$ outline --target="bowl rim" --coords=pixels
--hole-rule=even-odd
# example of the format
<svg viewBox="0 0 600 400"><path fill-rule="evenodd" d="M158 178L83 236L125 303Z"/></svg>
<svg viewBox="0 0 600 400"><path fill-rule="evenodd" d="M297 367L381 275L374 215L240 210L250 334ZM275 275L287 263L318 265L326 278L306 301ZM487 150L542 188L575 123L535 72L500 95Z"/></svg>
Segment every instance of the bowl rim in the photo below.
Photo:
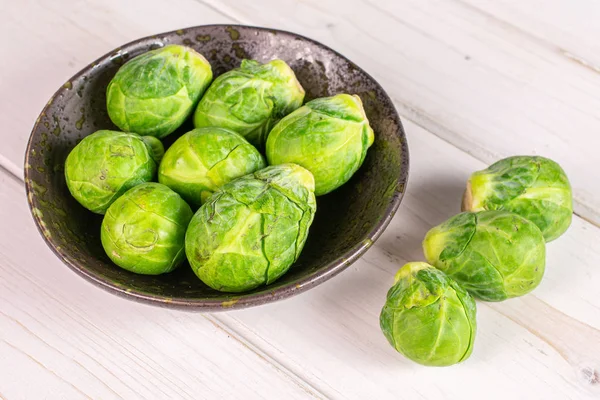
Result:
<svg viewBox="0 0 600 400"><path fill-rule="evenodd" d="M151 35L134 40L119 46L93 61L75 74L54 93L41 112L33 127L27 144L24 161L24 181L29 208L37 228L47 245L58 258L72 270L96 286L124 298L151 305L188 311L211 312L246 308L265 304L291 297L308 290L332 278L344 270L361 257L382 234L393 218L403 198L408 181L410 159L406 134L397 111L391 98L379 83L368 73L345 56L331 48L315 40L299 34L284 30L241 24L207 24L188 27ZM346 61L372 81L392 107L392 117L397 124L400 137L402 168L396 182L395 193L384 212L383 216L368 233L365 238L335 259L307 276L273 290L247 294L241 293L222 293L230 300L214 299L191 299L154 295L116 285L102 276L94 273L79 263L62 250L46 232L43 221L34 210L39 204L33 189L29 160L33 144L33 137L41 122L41 118L57 97L69 88L69 83L79 78L100 63L113 57L125 48L129 51L134 50L136 46L153 39L160 40L161 36L183 35L186 31L201 28L220 28L218 27L252 29L286 35L304 40L324 49Z"/></svg>

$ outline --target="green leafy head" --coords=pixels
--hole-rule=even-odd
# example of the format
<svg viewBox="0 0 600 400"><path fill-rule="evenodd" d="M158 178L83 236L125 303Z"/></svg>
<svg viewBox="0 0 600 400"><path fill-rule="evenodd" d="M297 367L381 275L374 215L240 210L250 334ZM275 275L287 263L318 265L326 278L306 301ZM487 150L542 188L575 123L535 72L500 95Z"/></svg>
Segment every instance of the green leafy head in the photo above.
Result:
<svg viewBox="0 0 600 400"><path fill-rule="evenodd" d="M535 223L541 230L546 241L554 240L564 233L570 225L573 211L572 202L572 193L569 181L563 169L555 162L547 158L536 156L515 156L500 160L486 169L473 173L469 179L463 200L463 211L504 210L513 212L522 216Z"/></svg>
<svg viewBox="0 0 600 400"><path fill-rule="evenodd" d="M281 120L269 134L266 146L266 153L269 164L295 163L309 170L314 175L316 188L315 192L317 196L331 192L348 181L363 163L368 149L373 144L374 134L364 111L360 98L356 95L340 94L332 97L321 98L310 101Z"/></svg>
<svg viewBox="0 0 600 400"><path fill-rule="evenodd" d="M545 243L542 233L535 224L516 214L505 211L483 211L478 213L466 212L456 215L440 225L433 228L428 232L423 243L424 252L428 262L446 273L472 294L486 301L501 301L509 298L521 296L530 292L541 282L545 267Z"/></svg>
<svg viewBox="0 0 600 400"><path fill-rule="evenodd" d="M227 129L214 127L207 127L193 130L180 137L166 152L161 162L158 173L159 182L168 186L182 196L188 203L199 206L219 188L234 179L261 169L266 166L263 156L246 140L240 135Z"/></svg>
<svg viewBox="0 0 600 400"><path fill-rule="evenodd" d="M113 262L126 270L140 274L155 275L170 272L185 260L184 242L186 229L193 214L188 204L176 193L167 187L157 183L145 183L130 189L111 205L103 219L101 229L101 241L106 253Z"/></svg>
<svg viewBox="0 0 600 400"><path fill-rule="evenodd" d="M273 282L283 275L298 257L303 247L316 210L313 176L306 169L293 164L286 164L266 168L227 183L214 193L195 214L188 228L185 245L187 257L195 273L205 284L219 291L240 292Z"/></svg>
<svg viewBox="0 0 600 400"><path fill-rule="evenodd" d="M252 144L259 149L263 148L268 133L276 122L292 111L301 106L305 93L291 68L283 60L274 60L265 64L261 64L252 60L243 60L240 67L227 72L217 77L199 103L194 116L194 124L196 128L211 126L223 127L234 131L242 135Z"/></svg>
<svg viewBox="0 0 600 400"><path fill-rule="evenodd" d="M135 134L104 130L100 130L84 138L69 154L65 163L65 177L68 188L74 198L87 209L99 214L104 214L110 205L127 190L139 184L152 180L164 151L162 144L159 140L153 137L142 137Z"/></svg>
<svg viewBox="0 0 600 400"><path fill-rule="evenodd" d="M389 343L399 352L408 358L420 364L431 366L449 366L460 362L468 358L472 351L476 333L476 305L472 297L453 280L427 263L419 262L412 262L403 266L396 275L395 284L388 292L387 299L380 316L380 326Z"/></svg>
<svg viewBox="0 0 600 400"><path fill-rule="evenodd" d="M188 47L177 45L169 45L162 48L146 52L132 59L122 66L108 85L107 92L107 108L109 116L113 123L124 131L163 138L179 127L189 115L212 80L212 72L210 64L202 55Z"/></svg>

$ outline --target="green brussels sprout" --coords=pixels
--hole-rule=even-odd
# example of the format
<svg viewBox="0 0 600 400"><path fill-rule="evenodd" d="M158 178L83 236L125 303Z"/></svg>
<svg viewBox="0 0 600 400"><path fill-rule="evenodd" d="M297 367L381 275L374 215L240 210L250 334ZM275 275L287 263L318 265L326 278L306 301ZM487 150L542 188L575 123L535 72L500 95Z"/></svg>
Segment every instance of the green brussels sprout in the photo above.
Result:
<svg viewBox="0 0 600 400"><path fill-rule="evenodd" d="M230 292L241 292L272 283L284 274L298 257L303 247L316 210L316 203L314 195L314 180L310 172L293 163L266 168L227 183L210 197L195 214L188 228L185 244L187 257L196 275L206 284L216 290Z"/></svg>
<svg viewBox="0 0 600 400"><path fill-rule="evenodd" d="M177 129L192 112L198 101L212 80L212 71L209 62L200 54L188 47L177 45L170 45L147 52L132 59L122 66L110 82L107 89L107 108L109 116L113 123L124 131L163 138Z"/></svg>
<svg viewBox="0 0 600 400"><path fill-rule="evenodd" d="M159 167L158 176L159 182L168 186L182 196L188 203L199 206L215 191L224 184L234 179L261 169L266 166L263 156L246 140L239 134L222 128L212 127L194 129L180 137L166 152Z"/></svg>
<svg viewBox="0 0 600 400"><path fill-rule="evenodd" d="M106 253L113 262L124 269L135 273L149 275L156 275L173 271L185 258L184 243L187 226L193 215L191 208L179 195L164 185L152 182L139 185L129 190L115 201L109 208L103 219L101 227L101 241Z"/></svg>
<svg viewBox="0 0 600 400"><path fill-rule="evenodd" d="M566 231L570 225L573 211L572 202L572 193L569 181L563 169L555 162L547 158L536 156L515 156L498 161L486 169L473 173L469 179L463 200L463 211L504 210L518 214L532 221L539 227L547 242L556 239Z"/></svg>
<svg viewBox="0 0 600 400"><path fill-rule="evenodd" d="M141 137L136 134L105 130L100 130L84 138L69 154L65 163L65 175L67 186L73 197L83 206L93 212L100 214L104 214L110 205L120 196L130 188L153 179L164 151L162 143L154 137Z"/></svg>
<svg viewBox="0 0 600 400"><path fill-rule="evenodd" d="M301 106L305 93L291 68L283 60L274 60L262 65L254 60L243 60L240 67L227 72L217 77L199 103L194 116L194 124L196 128L210 126L217 126L232 130L242 135L257 148L262 149L268 133L275 123L284 116Z"/></svg>
<svg viewBox="0 0 600 400"><path fill-rule="evenodd" d="M421 262L412 262L405 265L397 272L394 285L388 292L386 302L380 314L380 326L386 338L395 349L406 357L420 364L430 366L449 366L463 361L471 355L476 333L476 305L473 298L453 280L427 263Z"/></svg>
<svg viewBox="0 0 600 400"><path fill-rule="evenodd" d="M545 267L545 243L542 233L534 223L518 215L505 211L483 211L478 213L466 212L456 215L440 225L433 228L428 232L423 242L423 248L427 261L454 279L472 294L486 301L501 301L509 298L521 296L530 292L539 284L543 276Z"/></svg>
<svg viewBox="0 0 600 400"><path fill-rule="evenodd" d="M330 192L347 182L363 163L368 149L374 141L374 135L364 111L360 97L355 95L340 94L332 97L312 100L280 121L269 134L266 145L266 155L269 164L295 163L311 171L315 179L315 194L319 196Z"/></svg>

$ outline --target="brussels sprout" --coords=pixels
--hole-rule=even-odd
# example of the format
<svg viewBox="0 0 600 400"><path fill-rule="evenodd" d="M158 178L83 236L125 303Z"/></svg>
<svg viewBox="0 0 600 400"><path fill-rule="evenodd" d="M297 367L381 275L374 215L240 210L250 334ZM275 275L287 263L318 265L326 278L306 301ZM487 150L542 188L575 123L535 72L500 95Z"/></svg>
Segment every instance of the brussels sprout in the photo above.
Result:
<svg viewBox="0 0 600 400"><path fill-rule="evenodd" d="M332 97L312 100L280 121L269 134L266 145L266 155L269 164L295 163L311 171L315 179L315 194L319 196L330 192L347 182L362 164L368 149L374 141L374 135L364 111L360 98L355 95L340 94Z"/></svg>
<svg viewBox="0 0 600 400"><path fill-rule="evenodd" d="M472 294L486 301L500 301L529 293L540 283L545 269L545 244L543 236L535 224L519 215L504 211L483 211L476 213L467 212L456 215L428 232L423 243L424 253L429 263L446 273Z"/></svg>
<svg viewBox="0 0 600 400"><path fill-rule="evenodd" d="M566 231L571 223L573 210L572 205L572 194L570 184L564 171L557 163L547 158L536 156L515 156L498 161L486 169L473 173L469 179L463 200L463 211L506 210L520 215L535 223L540 229L546 241L550 241L556 239Z"/></svg>
<svg viewBox="0 0 600 400"><path fill-rule="evenodd" d="M194 123L196 128L210 126L216 126L230 129L242 135L257 148L262 149L268 133L275 123L287 114L301 106L305 93L291 68L283 60L275 60L262 65L252 60L243 60L240 68L231 70L216 78L201 100L195 112Z"/></svg>
<svg viewBox="0 0 600 400"><path fill-rule="evenodd" d="M166 151L159 167L158 178L160 183L165 184L178 193L187 201L192 204L198 206L221 186L236 178L256 171L265 167L265 162L261 154L239 134L222 128L212 127L194 129L181 137Z"/></svg>
<svg viewBox="0 0 600 400"><path fill-rule="evenodd" d="M179 127L190 114L212 79L212 71L209 62L200 54L188 47L177 45L168 46L147 52L134 58L122 66L108 85L107 92L107 107L109 116L113 123L124 131L163 138Z"/></svg>
<svg viewBox="0 0 600 400"><path fill-rule="evenodd" d="M167 187L157 183L145 183L130 189L111 205L103 219L101 229L101 241L106 253L113 262L124 269L140 274L155 275L169 272L173 270L185 259L184 242L186 229L193 215L191 208L179 195Z"/></svg>
<svg viewBox="0 0 600 400"><path fill-rule="evenodd" d="M239 292L249 290L265 284L270 284L283 275L298 257L303 247L316 210L316 203L314 195L314 180L310 172L297 165L287 164L266 168L232 181L214 193L193 217L187 232L185 245L187 257L196 275L207 285L217 290L229 292Z"/></svg>
<svg viewBox="0 0 600 400"><path fill-rule="evenodd" d="M417 363L429 366L447 366L458 363L468 358L472 351L476 333L476 304L472 297L453 280L427 263L421 262L412 262L403 266L396 274L394 286L388 291L387 299L380 316L380 326L389 343L400 353Z"/></svg>
<svg viewBox="0 0 600 400"><path fill-rule="evenodd" d="M69 154L65 163L65 177L68 188L74 198L87 209L99 214L104 214L109 206L121 195L129 189L139 184L152 180L164 151L162 143L154 137L141 137L136 134L104 130L100 130L84 138Z"/></svg>

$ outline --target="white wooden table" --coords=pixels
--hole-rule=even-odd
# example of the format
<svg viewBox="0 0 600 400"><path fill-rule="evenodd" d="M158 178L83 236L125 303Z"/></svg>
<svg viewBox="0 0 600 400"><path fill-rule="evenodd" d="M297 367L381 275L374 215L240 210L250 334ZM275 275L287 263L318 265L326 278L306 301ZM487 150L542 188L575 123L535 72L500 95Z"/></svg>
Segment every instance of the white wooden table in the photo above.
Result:
<svg viewBox="0 0 600 400"><path fill-rule="evenodd" d="M260 1L208 0L0 1L0 314L0 399L270 398L433 399L600 399L600 84L600 3L596 0L279 0ZM27 208L22 179L22 158L33 121L56 88L92 60L125 42L159 32L209 23L240 23L286 29L314 38L343 53L374 76L394 99L408 135L412 163L408 192L394 220L373 248L344 273L309 292L279 303L242 311L202 315L154 308L115 297L78 278L51 253L37 233ZM497 159L514 154L541 154L559 161L568 172L574 188L576 217L568 233L548 246L547 276L531 295L497 304L478 302L478 334L473 355L467 362L450 368L425 368L410 362L392 350L378 328L378 315L395 272L404 262L423 259L420 244L426 230L455 213L467 175Z"/></svg>

